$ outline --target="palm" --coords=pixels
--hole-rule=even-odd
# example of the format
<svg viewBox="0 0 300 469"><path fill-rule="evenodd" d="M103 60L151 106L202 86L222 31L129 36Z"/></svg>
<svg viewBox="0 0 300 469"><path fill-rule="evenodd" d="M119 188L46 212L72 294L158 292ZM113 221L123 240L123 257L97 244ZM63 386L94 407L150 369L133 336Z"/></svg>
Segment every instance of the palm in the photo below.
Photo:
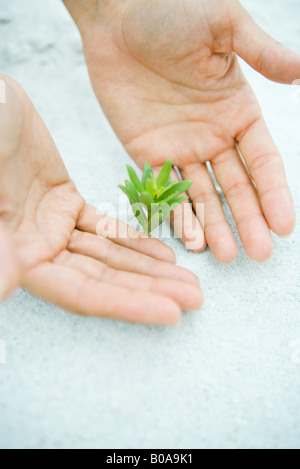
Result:
<svg viewBox="0 0 300 469"><path fill-rule="evenodd" d="M158 34L154 16L158 15L157 11L158 5L154 2L145 10L144 2L131 2L131 7L124 13L122 21L122 35L91 37L85 48L87 59L95 89L112 124L125 147L140 167L148 160L158 166L163 164L167 158L172 158L175 165L181 167L193 163L210 161L221 151L233 146L233 135L237 135L251 120L257 118L260 113L256 100L241 71L235 56L231 52L228 45L230 41L227 24L224 20L218 26L222 42L219 46L221 50L228 49L227 54L214 54L215 43L209 26L198 39L197 48L191 44L190 38L193 34L192 28L200 27L194 21L195 12L186 12L186 24L180 21L181 11L175 8L178 16ZM162 2L163 17L171 16L171 12L174 8L174 2ZM95 66L96 57L102 63L110 46L109 69ZM200 9L198 23L207 23L206 12ZM139 7L143 7L143 16L141 21ZM251 115L244 107L251 105ZM180 26L174 30L173 23ZM224 135L228 135L228 139L224 142ZM191 1L190 8L195 4Z"/></svg>
<svg viewBox="0 0 300 469"><path fill-rule="evenodd" d="M293 207L279 154L265 126L258 103L239 66L235 50L269 78L288 82L300 67L299 57L283 49L284 58L280 67L275 66L269 71L270 61L267 56L264 64L262 56L255 59L255 53L247 53L247 44L239 39L238 20L251 21L237 2L168 0L164 2L124 1L115 6L114 0L100 3L99 18L87 34L83 32L84 49L94 89L110 122L128 152L141 168L146 161L159 168L169 157L181 170L183 177L195 181L189 193L196 211L198 203L205 203L205 219L201 220L207 241L216 257L225 261L232 260L236 255L237 247L223 212L219 198L205 164L209 161L233 213L243 243L250 257L261 261L271 254L272 244L269 227L279 234L287 234L294 225ZM244 167L236 147L238 142L251 174L257 185L257 191ZM191 248L202 248L200 235L189 244ZM175 213L175 225L182 225L182 215ZM278 191L280 214L276 207L276 186ZM190 239L182 233L184 241ZM109 2L114 6L108 9Z"/></svg>
<svg viewBox="0 0 300 469"><path fill-rule="evenodd" d="M174 258L172 252L160 242L139 236L134 230L130 233L125 226L99 213L93 207L87 206L70 179L54 143L40 117L23 91L13 82L9 81L8 102L5 106L5 112L0 112L0 130L3 146L0 154L1 178L0 190L1 216L12 232L13 248L21 273L19 283L30 291L69 310L83 314L100 315L143 322L164 323L177 321L180 308L192 308L201 306L201 298L196 277L188 272L173 265Z"/></svg>
<svg viewBox="0 0 300 469"><path fill-rule="evenodd" d="M26 284L28 277L42 269L48 264L58 260L67 249L75 229L80 213L84 206L84 202L77 192L75 186L70 180L61 185L50 188L44 195L36 196L36 194L28 193L24 204L26 208L31 207L30 211L23 214L14 231L14 240L17 247L18 256L21 261L23 274L23 283ZM42 185L45 181L36 181L36 188L42 190Z"/></svg>

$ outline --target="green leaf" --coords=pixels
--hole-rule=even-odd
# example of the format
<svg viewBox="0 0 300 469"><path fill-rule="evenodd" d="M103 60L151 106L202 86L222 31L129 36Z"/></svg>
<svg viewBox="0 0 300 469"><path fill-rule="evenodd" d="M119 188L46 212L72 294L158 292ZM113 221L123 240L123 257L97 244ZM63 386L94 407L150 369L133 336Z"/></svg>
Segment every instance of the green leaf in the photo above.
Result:
<svg viewBox="0 0 300 469"><path fill-rule="evenodd" d="M135 203L135 199L132 197L130 193L127 189L127 188L122 185L117 186L123 191L128 198L130 202L130 204L131 204Z"/></svg>
<svg viewBox="0 0 300 469"><path fill-rule="evenodd" d="M158 190L157 195L157 199L161 198L164 193L176 184L177 184L177 182L175 179L174 181L170 181L172 182L167 186L163 187L162 188Z"/></svg>
<svg viewBox="0 0 300 469"><path fill-rule="evenodd" d="M143 191L139 198L139 201L146 206L148 210L151 210L151 207L154 202L154 199L150 193Z"/></svg>
<svg viewBox="0 0 300 469"><path fill-rule="evenodd" d="M158 189L164 187L168 180L170 176L172 168L172 160L168 160L163 166L156 180L157 185Z"/></svg>
<svg viewBox="0 0 300 469"><path fill-rule="evenodd" d="M192 181L172 181L171 175L172 165L172 161L168 160L163 166L156 180L151 166L148 162L145 163L142 180L141 182L134 169L130 165L126 165L130 180L125 181L125 185L118 186L125 194L128 198L134 215L142 226L144 231L149 233L155 229L167 219L175 208L184 201L188 199L186 196L178 197L188 190L192 186Z"/></svg>
<svg viewBox="0 0 300 469"><path fill-rule="evenodd" d="M159 210L155 209L154 212L150 218L148 222L148 233L149 233L154 230L169 218L171 212L170 208L168 204L164 204L160 206L159 205Z"/></svg>
<svg viewBox="0 0 300 469"><path fill-rule="evenodd" d="M147 181L146 182L146 191L154 197L157 191L157 187L156 182L154 178L153 173L151 173Z"/></svg>
<svg viewBox="0 0 300 469"><path fill-rule="evenodd" d="M171 211L175 210L176 207L186 200L190 199L186 196L184 196L180 198L176 198L169 202L168 201L168 205L170 206Z"/></svg>
<svg viewBox="0 0 300 469"><path fill-rule="evenodd" d="M146 184L148 180L151 176L151 174L154 180L153 171L151 166L147 161L144 166L143 176L142 179L142 183L143 187L147 190L146 188Z"/></svg>
<svg viewBox="0 0 300 469"><path fill-rule="evenodd" d="M172 179L171 174L167 181L165 185L165 187L167 187L172 183Z"/></svg>
<svg viewBox="0 0 300 469"><path fill-rule="evenodd" d="M149 214L150 216L154 216L157 212L161 210L161 206L157 203L152 203L151 208L151 210Z"/></svg>
<svg viewBox="0 0 300 469"><path fill-rule="evenodd" d="M135 171L130 165L126 165L127 170L131 181L134 185L137 191L141 193L142 192L144 191L144 188L142 184Z"/></svg>
<svg viewBox="0 0 300 469"><path fill-rule="evenodd" d="M142 204L140 203L135 203L131 205L132 210L134 215L143 228L144 232L148 232L148 219L145 214L143 210L147 208Z"/></svg>
<svg viewBox="0 0 300 469"><path fill-rule="evenodd" d="M179 195L185 192L190 188L193 183L192 181L181 181L169 189L156 201L160 203L167 203Z"/></svg>
<svg viewBox="0 0 300 469"><path fill-rule="evenodd" d="M125 183L126 188L127 190L131 195L135 202L139 202L139 195L135 187L132 182L126 180Z"/></svg>

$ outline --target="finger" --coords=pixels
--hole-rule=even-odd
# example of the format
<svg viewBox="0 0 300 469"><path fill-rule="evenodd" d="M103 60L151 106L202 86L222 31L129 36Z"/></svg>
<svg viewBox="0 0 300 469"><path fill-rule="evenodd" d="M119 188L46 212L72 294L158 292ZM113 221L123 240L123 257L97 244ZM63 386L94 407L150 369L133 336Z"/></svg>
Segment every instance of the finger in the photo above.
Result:
<svg viewBox="0 0 300 469"><path fill-rule="evenodd" d="M145 255L116 244L109 240L100 238L94 235L75 230L71 237L68 249L69 251L87 256L92 257L106 264L110 267L120 270L148 275L155 277L162 277L184 281L199 286L199 281L197 276L185 269L178 267L166 262L157 260Z"/></svg>
<svg viewBox="0 0 300 469"><path fill-rule="evenodd" d="M247 172L243 163L238 154L236 149L233 148L220 155L212 161L212 168L220 186L228 203L238 228L240 238L247 254L250 258L259 262L265 261L270 258L273 248L273 243L269 227L265 219L261 209L256 190Z"/></svg>
<svg viewBox="0 0 300 469"><path fill-rule="evenodd" d="M249 65L269 79L277 82L290 84L300 77L300 55L290 50L277 42L262 29L257 24L250 15L241 5L234 2L235 8L233 26L233 48L241 58L243 58Z"/></svg>
<svg viewBox="0 0 300 469"><path fill-rule="evenodd" d="M6 299L15 289L18 283L19 277L19 271L17 261L14 250L11 237L8 231L2 222L0 220L0 301Z"/></svg>
<svg viewBox="0 0 300 469"><path fill-rule="evenodd" d="M204 231L201 224L200 211L199 212L199 219L195 214L189 201L187 200L179 205L171 214L171 221L174 231L188 249L195 252L200 252L206 249L206 243ZM172 179L180 181L175 171L173 169L172 174Z"/></svg>
<svg viewBox="0 0 300 469"><path fill-rule="evenodd" d="M238 253L238 248L228 221L227 221L222 207L222 203L207 169L206 165L198 163L191 165L187 165L182 172L184 179L193 180L194 183L189 190L189 194L193 203L194 208L197 212L197 204L204 205L204 225L206 240L215 258L220 261L227 263L233 262Z"/></svg>
<svg viewBox="0 0 300 469"><path fill-rule="evenodd" d="M77 227L79 230L89 232L109 239L120 245L163 261L169 262L174 264L176 261L175 255L171 248L160 241L136 230L132 227L116 219L110 217L100 212L95 208L89 205L86 205L77 222Z"/></svg>
<svg viewBox="0 0 300 469"><path fill-rule="evenodd" d="M167 297L173 300L182 308L188 310L199 309L203 302L203 295L199 288L191 284L176 280L172 280L164 278L156 278L145 275L142 275L129 272L119 271L109 267L105 264L89 257L64 251L55 260L56 263L76 269L101 282L116 286L123 287L133 290L147 291Z"/></svg>
<svg viewBox="0 0 300 469"><path fill-rule="evenodd" d="M262 209L266 219L271 229L279 236L287 236L292 232L295 225L295 213L293 201L288 185L282 159L262 117L251 125L244 134L236 137L239 148L247 165L252 178L256 184Z"/></svg>
<svg viewBox="0 0 300 469"><path fill-rule="evenodd" d="M172 300L163 296L152 293L140 291L135 291L102 283L77 270L50 263L43 263L28 272L22 282L22 286L34 294L71 312L91 316L100 316L108 318L147 324L175 324L180 320L181 314L180 307Z"/></svg>

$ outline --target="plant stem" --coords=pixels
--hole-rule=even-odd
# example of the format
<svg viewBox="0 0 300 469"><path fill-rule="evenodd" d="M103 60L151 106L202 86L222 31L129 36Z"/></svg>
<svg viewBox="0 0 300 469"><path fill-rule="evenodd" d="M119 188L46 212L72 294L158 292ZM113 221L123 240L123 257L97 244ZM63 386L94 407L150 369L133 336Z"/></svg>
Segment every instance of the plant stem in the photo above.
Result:
<svg viewBox="0 0 300 469"><path fill-rule="evenodd" d="M147 229L148 235L151 231L151 221L152 205L149 211L149 209L147 210L148 212L148 227Z"/></svg>

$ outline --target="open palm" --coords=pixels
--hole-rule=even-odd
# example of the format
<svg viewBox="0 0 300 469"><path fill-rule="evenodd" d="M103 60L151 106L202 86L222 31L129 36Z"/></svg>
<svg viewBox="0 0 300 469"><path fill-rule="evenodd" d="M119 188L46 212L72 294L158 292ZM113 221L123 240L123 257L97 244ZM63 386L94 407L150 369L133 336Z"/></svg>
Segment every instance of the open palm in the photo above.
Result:
<svg viewBox="0 0 300 469"><path fill-rule="evenodd" d="M239 65L236 53L262 74L275 81L290 83L300 75L300 57L277 43L261 30L236 0L164 0L125 0L121 1L103 0L98 8L97 2L73 2L64 0L82 34L85 54L95 92L113 128L130 155L141 168L146 161L159 168L168 158L180 169L184 179L195 181L189 192L198 220L194 219L188 202L183 212L181 206L175 211L173 223L189 249L202 250L207 242L216 258L226 262L232 261L237 255L237 245L223 211L221 201L210 174L207 163L211 163L211 168L228 202L237 225L240 237L248 255L258 261L266 260L272 253L272 241L270 229L279 235L287 235L293 230L295 220L293 204L280 155L265 125L258 102ZM198 208L198 204L205 204L204 217Z"/></svg>
<svg viewBox="0 0 300 469"><path fill-rule="evenodd" d="M202 300L197 278L191 273L174 265L174 256L168 246L132 231L128 232L127 227L99 213L92 207L87 205L70 179L53 141L39 115L20 86L4 76L7 87L7 103L0 106L0 132L1 138L0 161L0 199L1 231L5 230L5 237L1 237L0 262L11 253L10 262L4 262L6 279L11 285L15 282L37 295L69 310L78 313L148 323L170 323L178 321L181 309L199 308Z"/></svg>

